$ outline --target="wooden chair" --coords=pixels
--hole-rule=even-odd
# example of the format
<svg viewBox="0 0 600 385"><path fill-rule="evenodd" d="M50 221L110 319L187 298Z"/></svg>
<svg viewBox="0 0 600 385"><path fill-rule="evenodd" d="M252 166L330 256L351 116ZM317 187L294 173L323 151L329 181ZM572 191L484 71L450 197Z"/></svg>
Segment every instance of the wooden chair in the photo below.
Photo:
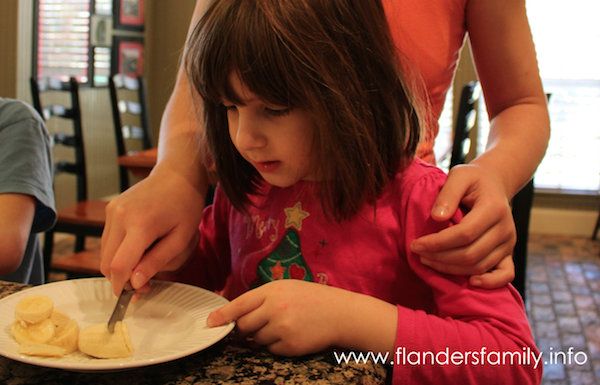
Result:
<svg viewBox="0 0 600 385"><path fill-rule="evenodd" d="M122 74L115 74L109 78L109 86L113 118L118 157L127 154L126 140L131 139L140 140L142 149L148 149L152 147L151 140L151 132L148 114L146 87L145 81L142 76L132 77ZM128 170L124 167L120 165L119 170L121 192L125 191L130 185ZM139 123L140 126L124 124L126 120L126 115L134 116Z"/></svg>
<svg viewBox="0 0 600 385"><path fill-rule="evenodd" d="M525 290L527 259L527 251L530 216L534 190L534 183L532 178L513 198L511 202L513 218L515 222L517 237L517 241L513 251L513 259L515 266L515 277L512 283L525 301ZM469 135L476 122L477 108L476 104L479 98L481 90L478 82L471 82L463 87L455 128L452 156L450 164L450 167L465 163L470 147L470 142Z"/></svg>
<svg viewBox="0 0 600 385"><path fill-rule="evenodd" d="M73 77L67 83L55 78L47 78L37 79L31 78L30 82L33 104L36 109L42 116L46 120L57 118L71 121L73 128L72 134L56 133L52 137L53 146L61 145L74 149L74 161L59 161L54 166L54 176L64 173L73 174L76 179L76 190L77 203L68 206L58 211L57 223L53 229L45 233L44 242L44 263L46 278L51 270L57 270L78 273L87 271L78 271L78 266L67 264L62 260L53 261L54 233L68 233L76 235L74 253L83 252L85 247L85 238L89 236L100 237L106 220L105 208L108 202L104 201L92 201L88 200L86 163L84 146L78 83ZM41 95L48 93L69 93L71 106L65 106L57 104L43 103ZM99 251L95 251L99 259Z"/></svg>
<svg viewBox="0 0 600 385"><path fill-rule="evenodd" d="M145 79L141 76L133 77L123 74L117 73L109 78L109 87L118 157L128 154L126 143L127 139L135 139L141 142L140 148L145 150L152 147L151 127L149 121L147 95ZM129 173L126 167L119 166L120 186L122 192L126 190L130 186ZM215 185L210 185L207 192L205 206L211 204L213 200ZM139 126L125 124L127 114L134 118L139 123Z"/></svg>

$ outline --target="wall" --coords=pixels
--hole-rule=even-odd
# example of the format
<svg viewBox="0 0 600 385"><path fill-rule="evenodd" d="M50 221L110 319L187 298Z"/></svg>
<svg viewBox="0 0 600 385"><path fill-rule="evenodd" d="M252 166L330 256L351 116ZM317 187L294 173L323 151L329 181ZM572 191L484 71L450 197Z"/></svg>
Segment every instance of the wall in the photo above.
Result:
<svg viewBox="0 0 600 385"><path fill-rule="evenodd" d="M8 39L4 37L18 36L18 18L14 16L18 14L18 0L4 0L0 2L0 64L0 97L17 98L17 39L11 38Z"/></svg>
<svg viewBox="0 0 600 385"><path fill-rule="evenodd" d="M174 1L148 0L148 14L146 39L148 71L146 74L148 86L150 118L155 140L158 136L161 117L174 85L182 51L195 5L195 0L176 0L177 7Z"/></svg>

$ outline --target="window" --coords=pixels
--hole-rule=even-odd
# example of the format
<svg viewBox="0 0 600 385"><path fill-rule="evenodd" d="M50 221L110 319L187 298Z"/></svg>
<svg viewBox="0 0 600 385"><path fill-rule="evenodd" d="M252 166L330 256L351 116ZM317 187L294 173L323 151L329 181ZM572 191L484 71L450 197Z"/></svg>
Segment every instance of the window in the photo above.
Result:
<svg viewBox="0 0 600 385"><path fill-rule="evenodd" d="M436 155L436 161L438 166L446 172L450 171L449 170L453 139L453 127L454 125L453 120L454 98L454 88L452 85L447 93L443 109L438 121L439 125L439 130L434 145L434 152Z"/></svg>
<svg viewBox="0 0 600 385"><path fill-rule="evenodd" d="M527 11L536 48L540 70L545 92L551 94L549 106L551 122L551 138L547 152L535 175L535 188L558 190L566 193L576 191L583 192L600 190L600 21L600 3L596 0L572 0L567 3L561 0L527 0ZM480 138L487 139L487 119L480 119L480 123L486 121L486 127L482 127Z"/></svg>
<svg viewBox="0 0 600 385"><path fill-rule="evenodd" d="M91 47L90 39L91 14L112 15L112 0L37 0L36 24L37 28L34 53L34 73L39 77L54 76L59 77L64 81L73 76L82 84L92 85L92 79L95 79L98 85L104 84L110 70L110 48L104 47ZM93 4L94 12L90 11Z"/></svg>

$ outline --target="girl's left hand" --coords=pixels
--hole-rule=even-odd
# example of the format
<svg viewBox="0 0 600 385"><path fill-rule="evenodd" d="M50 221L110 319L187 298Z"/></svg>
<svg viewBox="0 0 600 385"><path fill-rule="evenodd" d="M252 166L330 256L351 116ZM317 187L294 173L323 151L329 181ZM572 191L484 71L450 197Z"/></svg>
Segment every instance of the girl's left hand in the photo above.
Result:
<svg viewBox="0 0 600 385"><path fill-rule="evenodd" d="M458 224L436 233L419 238L411 244L411 250L421 256L423 263L441 272L462 275L471 275L470 283L485 288L495 288L503 286L512 281L514 277L514 265L512 261L513 248L516 242L516 231L509 203L502 186L487 172L476 164L455 166L451 169L446 183L435 202L431 217L439 221L449 220L461 204L471 209Z"/></svg>
<svg viewBox="0 0 600 385"><path fill-rule="evenodd" d="M252 335L255 342L267 346L272 353L285 356L297 356L317 352L336 344L340 327L340 306L344 306L347 291L315 283L296 280L281 280L268 283L247 292L233 300L228 304L210 314L207 321L209 327L219 326L236 319L238 335L242 337Z"/></svg>

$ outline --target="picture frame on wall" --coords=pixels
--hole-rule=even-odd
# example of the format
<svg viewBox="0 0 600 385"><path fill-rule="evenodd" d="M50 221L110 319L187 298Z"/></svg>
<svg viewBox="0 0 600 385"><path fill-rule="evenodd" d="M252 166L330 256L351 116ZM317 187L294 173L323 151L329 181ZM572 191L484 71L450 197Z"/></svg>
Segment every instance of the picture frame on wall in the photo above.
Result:
<svg viewBox="0 0 600 385"><path fill-rule="evenodd" d="M98 46L109 47L112 42L112 17L110 16L99 15L93 14L90 19L91 19L90 37L90 45L94 46Z"/></svg>
<svg viewBox="0 0 600 385"><path fill-rule="evenodd" d="M122 30L142 32L144 31L145 8L145 0L113 0L113 11L115 16L114 23L114 28L117 30Z"/></svg>
<svg viewBox="0 0 600 385"><path fill-rule="evenodd" d="M144 44L143 38L117 35L113 35L111 71L111 75L118 73L126 74L133 77L143 74L143 66Z"/></svg>

